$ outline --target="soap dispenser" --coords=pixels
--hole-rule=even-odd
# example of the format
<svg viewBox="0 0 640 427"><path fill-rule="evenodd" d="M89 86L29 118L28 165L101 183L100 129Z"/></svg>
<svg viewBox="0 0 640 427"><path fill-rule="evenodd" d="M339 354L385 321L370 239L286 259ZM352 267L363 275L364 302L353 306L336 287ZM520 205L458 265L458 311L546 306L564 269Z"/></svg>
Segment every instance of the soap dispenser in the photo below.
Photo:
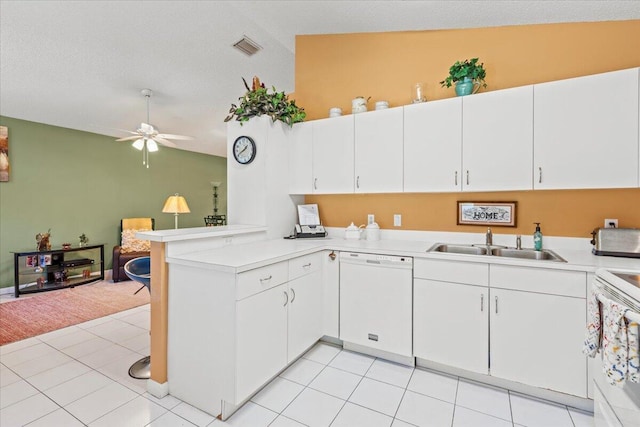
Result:
<svg viewBox="0 0 640 427"><path fill-rule="evenodd" d="M536 223L536 228L534 233L533 236L534 248L537 252L542 250L542 235L539 222L534 222L535 225Z"/></svg>

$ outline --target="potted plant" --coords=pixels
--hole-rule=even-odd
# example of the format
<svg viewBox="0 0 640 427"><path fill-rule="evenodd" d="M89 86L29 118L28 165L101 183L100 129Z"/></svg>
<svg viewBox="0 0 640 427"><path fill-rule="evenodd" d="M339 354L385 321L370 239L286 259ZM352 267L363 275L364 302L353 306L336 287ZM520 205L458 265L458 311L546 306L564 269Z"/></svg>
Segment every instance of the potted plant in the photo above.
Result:
<svg viewBox="0 0 640 427"><path fill-rule="evenodd" d="M457 96L462 96L477 92L481 86L485 88L488 86L485 81L486 73L482 63L478 63L478 58L473 58L462 61L457 61L449 68L449 76L442 81L440 83L442 87L451 87L455 82L456 88L455 88Z"/></svg>
<svg viewBox="0 0 640 427"><path fill-rule="evenodd" d="M262 85L257 77L253 77L252 88L250 89L246 81L243 77L242 79L247 90L245 95L239 98L239 105L232 104L228 115L224 121L229 121L235 117L236 121L240 121L241 125L252 117L264 115L271 117L273 122L279 120L291 126L295 123L304 121L306 114L303 108L296 106L295 101L289 100L287 95L283 92L277 92L274 86L271 94L262 82Z"/></svg>

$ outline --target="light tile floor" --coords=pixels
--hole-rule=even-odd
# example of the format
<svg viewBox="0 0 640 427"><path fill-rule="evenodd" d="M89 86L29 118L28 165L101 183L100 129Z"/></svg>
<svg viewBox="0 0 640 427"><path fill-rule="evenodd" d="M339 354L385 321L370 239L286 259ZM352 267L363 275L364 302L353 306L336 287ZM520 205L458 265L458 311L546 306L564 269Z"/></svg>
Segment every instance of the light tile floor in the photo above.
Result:
<svg viewBox="0 0 640 427"><path fill-rule="evenodd" d="M136 360L149 353L149 306L147 305L0 347L0 427L24 426L67 427L79 426L158 427L184 426L283 427L359 427L463 426L476 427L508 426L579 427L594 425L592 414L428 370L414 369L341 349L325 343L319 343L269 384L227 421L223 422L171 396L159 399L147 394L145 381L128 378L128 367Z"/></svg>

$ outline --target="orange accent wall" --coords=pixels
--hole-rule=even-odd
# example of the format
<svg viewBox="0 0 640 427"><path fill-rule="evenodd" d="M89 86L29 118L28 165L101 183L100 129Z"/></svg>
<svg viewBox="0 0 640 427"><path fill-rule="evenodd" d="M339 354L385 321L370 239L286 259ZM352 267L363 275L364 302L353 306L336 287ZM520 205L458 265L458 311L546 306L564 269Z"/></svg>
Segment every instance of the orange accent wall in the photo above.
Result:
<svg viewBox="0 0 640 427"><path fill-rule="evenodd" d="M295 98L298 105L304 106L310 120L328 117L329 107L341 107L346 114L351 110L351 99L357 96L371 96L370 109L377 100L388 100L391 107L409 104L412 86L416 82L425 82L428 101L455 96L453 88L441 88L438 82L447 76L450 65L457 60L478 57L485 66L489 91L640 66L640 20L604 22L533 25L452 30L296 36ZM620 227L640 227L640 189L527 191L519 192L423 194L342 195L307 196L307 203L318 203L324 224L337 227L346 226L352 221L364 224L367 213L374 213L382 228L393 228L392 214L403 214L403 226L399 229L450 231L478 231L478 227L456 225L456 201L516 201L518 205L518 228L504 228L505 233L532 233L532 221L542 222L543 232L548 235L586 237L594 227L602 226L604 218L618 218Z"/></svg>

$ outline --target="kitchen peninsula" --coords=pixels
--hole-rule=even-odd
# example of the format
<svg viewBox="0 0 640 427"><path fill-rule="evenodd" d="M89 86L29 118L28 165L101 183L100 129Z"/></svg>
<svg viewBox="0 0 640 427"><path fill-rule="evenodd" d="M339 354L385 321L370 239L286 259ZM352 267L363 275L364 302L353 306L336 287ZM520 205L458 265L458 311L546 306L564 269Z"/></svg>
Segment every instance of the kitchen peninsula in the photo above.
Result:
<svg viewBox="0 0 640 427"><path fill-rule="evenodd" d="M210 235L211 230L192 229L139 233L156 244L168 245L164 254L166 272L165 305L159 304L152 291L152 376L149 389L164 383L164 394L169 393L211 414L226 419L266 383L292 363L320 338L340 344L338 304L339 298L338 251L344 251L413 257L416 263L414 270L414 285L425 270L420 266L430 262L449 266L451 272L472 264L496 273L488 288L508 288L512 285L497 280L509 276L524 275L548 278L571 276L571 286L566 288L537 288L536 294L543 293L547 299L569 301L578 309L580 330L572 330L571 342L581 343L587 291L593 272L599 267L640 269L640 260L593 256L586 239L547 238L548 246L566 259L566 263L485 256L427 252L436 242L463 243L480 243L484 235L473 233L383 232L382 240L374 242L343 240L343 229L329 229L330 239L289 240L264 238L264 227L231 226ZM414 331L414 353L418 365L454 372L459 375L588 409L590 393L586 358L579 354L570 355L580 362L575 370L580 374L566 386L524 382L520 378L500 377L463 367L449 367L433 363L415 348L416 337ZM164 378L154 376L155 360L166 361ZM513 244L511 235L495 235L495 244ZM168 338L165 358L154 341ZM156 318L167 318L167 326L157 328ZM158 266L152 261L153 277ZM414 312L419 308L414 298ZM523 246L532 245L526 238Z"/></svg>

